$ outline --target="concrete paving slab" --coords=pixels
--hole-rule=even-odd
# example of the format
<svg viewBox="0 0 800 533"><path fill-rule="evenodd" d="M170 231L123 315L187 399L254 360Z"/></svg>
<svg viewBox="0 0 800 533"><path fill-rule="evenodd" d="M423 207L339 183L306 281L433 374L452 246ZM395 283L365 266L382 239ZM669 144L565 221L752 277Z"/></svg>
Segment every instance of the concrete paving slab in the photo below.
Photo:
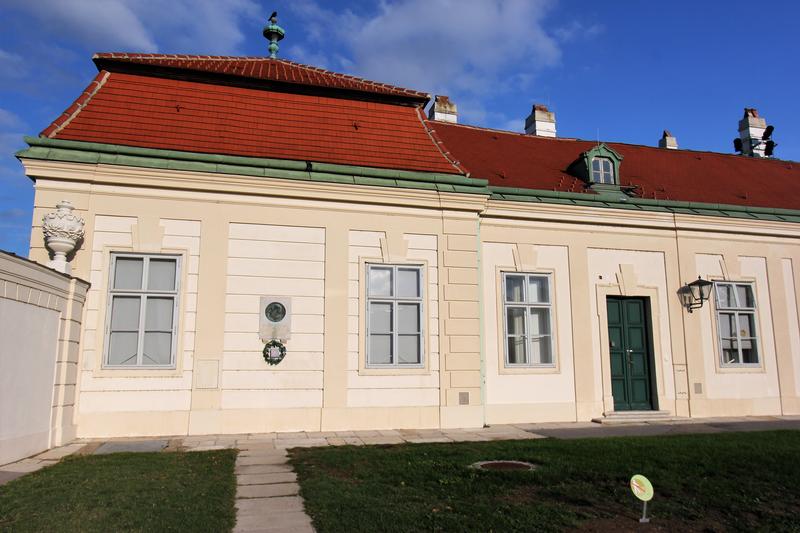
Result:
<svg viewBox="0 0 800 533"><path fill-rule="evenodd" d="M308 439L308 433L304 432L286 432L284 433L277 433L276 436L278 440L287 439Z"/></svg>
<svg viewBox="0 0 800 533"><path fill-rule="evenodd" d="M446 437L442 436L443 437L406 437L405 440L410 443L440 443L453 442L452 440Z"/></svg>
<svg viewBox="0 0 800 533"><path fill-rule="evenodd" d="M204 445L206 446L186 447L186 451L194 452L207 451L220 450L230 448L230 446L216 445Z"/></svg>
<svg viewBox="0 0 800 533"><path fill-rule="evenodd" d="M15 472L0 470L0 486L1 486L13 480L23 476L27 473L25 472Z"/></svg>
<svg viewBox="0 0 800 533"><path fill-rule="evenodd" d="M234 532L252 532L265 531L274 532L283 530L288 531L313 531L310 519L306 513L301 511L293 511L271 516L267 516L256 514L238 516Z"/></svg>
<svg viewBox="0 0 800 533"><path fill-rule="evenodd" d="M71 444L51 449L34 457L40 460L59 460L65 457L76 453L86 445L82 443L75 444Z"/></svg>
<svg viewBox="0 0 800 533"><path fill-rule="evenodd" d="M403 438L398 436L380 436L376 437L364 437L361 439L365 445L378 445L397 444L401 444L405 442Z"/></svg>
<svg viewBox="0 0 800 533"><path fill-rule="evenodd" d="M284 496L282 497L240 499L236 500L237 516L252 515L257 515L277 517L277 515L287 512L300 511L304 510L302 497L296 496Z"/></svg>
<svg viewBox="0 0 800 533"><path fill-rule="evenodd" d="M274 454L276 453L269 454L263 453L261 454L257 454L238 457L236 461L237 466L268 465L281 464L287 462L287 456L283 454Z"/></svg>
<svg viewBox="0 0 800 533"><path fill-rule="evenodd" d="M268 472L266 473L245 473L237 474L237 484L242 485L268 484L283 483L292 483L297 481L296 473L292 472Z"/></svg>
<svg viewBox="0 0 800 533"><path fill-rule="evenodd" d="M308 447L327 446L328 444L327 440L323 438L314 438L316 439L307 438L305 439L276 439L276 449L285 449L297 447Z"/></svg>
<svg viewBox="0 0 800 533"><path fill-rule="evenodd" d="M120 441L114 441L106 442L99 446L94 452L95 455L99 455L112 453L129 452L159 452L168 446L168 440L164 439L157 440Z"/></svg>
<svg viewBox="0 0 800 533"><path fill-rule="evenodd" d="M8 472L25 473L29 473L37 471L47 466L54 465L57 461L44 461L36 459L24 459L15 463L7 464L2 467L2 471Z"/></svg>
<svg viewBox="0 0 800 533"><path fill-rule="evenodd" d="M272 474L294 474L291 465L285 464L287 465L263 465L263 470L267 470L259 474L240 474L236 476L236 482L242 485L249 485L261 483L272 483L265 476Z"/></svg>
<svg viewBox="0 0 800 533"><path fill-rule="evenodd" d="M237 487L236 496L237 499L257 498L269 498L283 496L290 496L299 494L299 485L296 483L279 483L275 484L240 485Z"/></svg>
<svg viewBox="0 0 800 533"><path fill-rule="evenodd" d="M265 474L269 474L276 473L272 471L272 467L276 464L286 464L284 463L272 463L274 464L258 465L236 466L235 469L235 473L238 475Z"/></svg>

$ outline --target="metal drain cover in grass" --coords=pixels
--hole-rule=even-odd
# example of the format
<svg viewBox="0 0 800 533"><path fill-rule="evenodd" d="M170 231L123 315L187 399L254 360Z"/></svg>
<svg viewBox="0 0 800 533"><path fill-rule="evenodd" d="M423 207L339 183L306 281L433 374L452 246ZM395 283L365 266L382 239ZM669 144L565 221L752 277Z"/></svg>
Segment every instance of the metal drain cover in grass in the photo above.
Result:
<svg viewBox="0 0 800 533"><path fill-rule="evenodd" d="M535 470L538 466L531 463L521 461L509 460L495 460L491 461L484 461L473 463L470 467L475 469L491 471L526 471Z"/></svg>

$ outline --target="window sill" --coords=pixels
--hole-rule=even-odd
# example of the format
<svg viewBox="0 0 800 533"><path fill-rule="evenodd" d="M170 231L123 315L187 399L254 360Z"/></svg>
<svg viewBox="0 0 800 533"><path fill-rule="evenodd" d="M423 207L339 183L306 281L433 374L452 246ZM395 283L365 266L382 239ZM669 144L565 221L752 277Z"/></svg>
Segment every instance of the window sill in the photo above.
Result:
<svg viewBox="0 0 800 533"><path fill-rule="evenodd" d="M755 365L751 365L745 366L741 365L735 366L727 366L717 365L717 373L724 374L756 374L765 373L766 370L762 364Z"/></svg>
<svg viewBox="0 0 800 533"><path fill-rule="evenodd" d="M166 368L164 367L133 367L129 368L123 367L101 367L93 371L93 378L99 378L112 377L117 378L121 377L128 378L178 378L183 377L183 369L175 367Z"/></svg>
<svg viewBox="0 0 800 533"><path fill-rule="evenodd" d="M360 368L358 372L359 375L370 376L388 376L417 375L430 375L431 371L426 365L421 367L378 367Z"/></svg>
<svg viewBox="0 0 800 533"><path fill-rule="evenodd" d="M539 366L507 366L503 365L499 367L498 372L501 375L517 375L556 374L560 373L560 369L558 365L553 365L547 366L543 365Z"/></svg>

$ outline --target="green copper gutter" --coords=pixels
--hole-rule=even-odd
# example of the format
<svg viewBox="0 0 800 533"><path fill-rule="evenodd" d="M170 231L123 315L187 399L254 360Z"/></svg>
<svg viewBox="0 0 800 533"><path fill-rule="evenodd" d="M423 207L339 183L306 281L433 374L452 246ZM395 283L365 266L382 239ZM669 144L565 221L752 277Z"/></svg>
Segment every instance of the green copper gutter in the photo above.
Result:
<svg viewBox="0 0 800 533"><path fill-rule="evenodd" d="M15 153L18 158L97 164L105 164L174 170L181 170L322 182L404 188L487 195L496 200L622 209L637 211L674 213L743 219L800 222L800 210L707 203L649 199L630 197L621 192L581 193L489 186L488 181L457 174L434 173L289 160L247 157L124 146L118 145L33 137L24 137L30 147Z"/></svg>
<svg viewBox="0 0 800 533"><path fill-rule="evenodd" d="M630 197L623 192L581 193L489 186L492 200L498 200L568 205L577 205L589 207L624 209L635 211L661 212L761 220L800 222L800 210L708 203L649 199Z"/></svg>
<svg viewBox="0 0 800 533"><path fill-rule="evenodd" d="M475 179L462 175L411 171L300 161L235 156L133 147L118 145L33 137L24 137L29 147L14 154L19 158L97 164L105 164L174 170L182 170L274 178L420 189L489 195L487 180Z"/></svg>

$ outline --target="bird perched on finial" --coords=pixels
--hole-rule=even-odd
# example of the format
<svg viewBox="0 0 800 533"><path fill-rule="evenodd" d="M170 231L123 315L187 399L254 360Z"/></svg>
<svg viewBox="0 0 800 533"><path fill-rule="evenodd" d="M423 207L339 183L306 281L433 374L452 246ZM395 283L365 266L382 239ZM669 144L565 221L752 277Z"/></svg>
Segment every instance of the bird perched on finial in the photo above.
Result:
<svg viewBox="0 0 800 533"><path fill-rule="evenodd" d="M269 22L276 24L277 22L277 11L273 11L273 12L269 18Z"/></svg>

